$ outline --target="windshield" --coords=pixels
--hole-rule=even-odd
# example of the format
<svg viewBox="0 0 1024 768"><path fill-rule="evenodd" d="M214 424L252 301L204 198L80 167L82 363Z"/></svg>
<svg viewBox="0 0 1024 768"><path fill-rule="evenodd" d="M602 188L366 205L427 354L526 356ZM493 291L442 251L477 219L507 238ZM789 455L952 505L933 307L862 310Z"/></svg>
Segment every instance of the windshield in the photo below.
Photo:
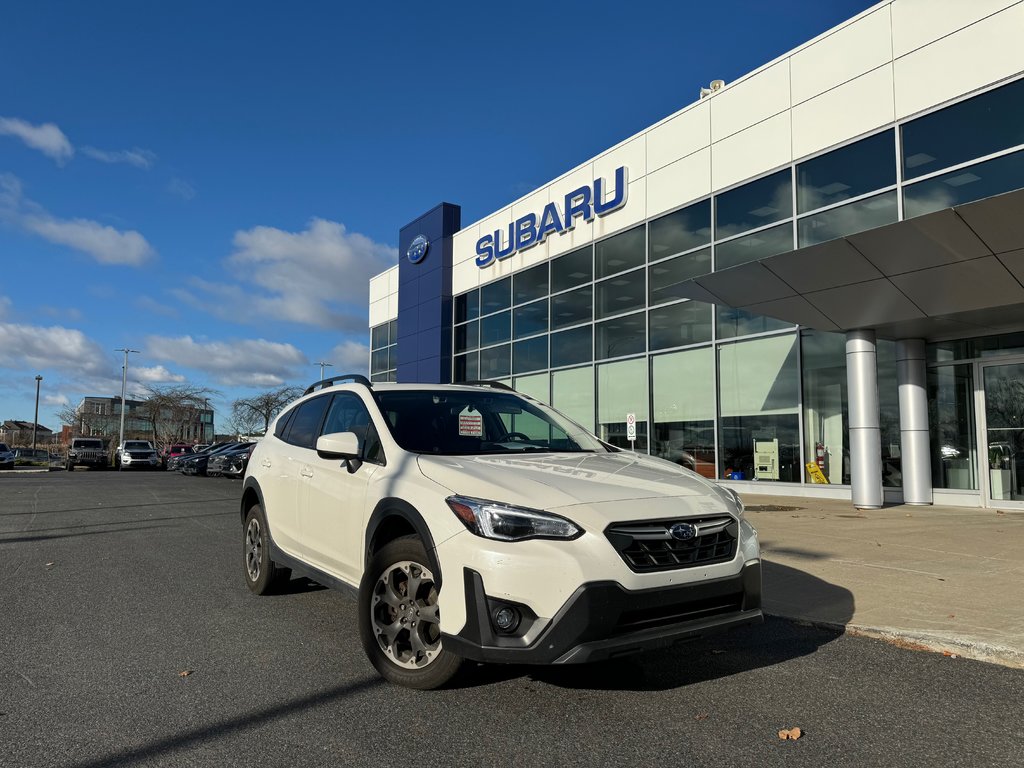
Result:
<svg viewBox="0 0 1024 768"><path fill-rule="evenodd" d="M378 391L378 399L395 439L403 449L411 452L447 455L464 455L539 452L605 452L597 438L552 409L511 392L439 390Z"/></svg>
<svg viewBox="0 0 1024 768"><path fill-rule="evenodd" d="M147 450L151 449L150 443L143 441L126 441L125 448L129 450Z"/></svg>
<svg viewBox="0 0 1024 768"><path fill-rule="evenodd" d="M73 447L85 449L102 449L102 442L98 440L75 440L73 443Z"/></svg>

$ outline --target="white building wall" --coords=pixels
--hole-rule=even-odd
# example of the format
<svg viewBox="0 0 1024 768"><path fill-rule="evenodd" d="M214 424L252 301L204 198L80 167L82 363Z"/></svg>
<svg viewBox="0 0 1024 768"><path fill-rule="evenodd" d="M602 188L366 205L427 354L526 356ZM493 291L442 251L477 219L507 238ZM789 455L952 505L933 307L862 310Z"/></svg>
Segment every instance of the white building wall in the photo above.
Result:
<svg viewBox="0 0 1024 768"><path fill-rule="evenodd" d="M369 327L373 327L397 318L398 314L398 266L394 266L388 270L372 278L369 285Z"/></svg>
<svg viewBox="0 0 1024 768"><path fill-rule="evenodd" d="M683 205L1024 71L1024 48L1019 39L1024 26L1024 0L890 0L879 4L619 144L484 219L469 225L454 236L453 293L457 294L571 250ZM503 228L528 211L539 215L549 200L560 204L565 194L600 177L610 183L619 164L627 167L630 197L624 207L590 223L578 222L575 229L482 270L475 265L475 245L480 236Z"/></svg>

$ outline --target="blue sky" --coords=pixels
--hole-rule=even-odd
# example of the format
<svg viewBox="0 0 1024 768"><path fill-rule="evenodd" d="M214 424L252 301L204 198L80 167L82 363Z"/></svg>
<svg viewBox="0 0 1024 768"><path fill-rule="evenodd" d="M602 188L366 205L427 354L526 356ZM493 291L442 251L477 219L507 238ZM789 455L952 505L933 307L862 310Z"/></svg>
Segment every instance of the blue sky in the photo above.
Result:
<svg viewBox="0 0 1024 768"><path fill-rule="evenodd" d="M396 263L398 229L442 200L462 205L464 223L476 220L695 100L700 86L717 77L731 81L872 5L852 0L589 3L375 3L41 2L6 5L0 28L0 221L0 418L32 420L37 372L44 377L39 422L57 431L56 410L87 395L119 395L123 346L142 351L130 359L128 392L143 393L147 384L193 383L215 388L218 428L224 425L231 399L284 384L307 384L319 377L318 359L334 363L333 373L367 369L367 278Z"/></svg>

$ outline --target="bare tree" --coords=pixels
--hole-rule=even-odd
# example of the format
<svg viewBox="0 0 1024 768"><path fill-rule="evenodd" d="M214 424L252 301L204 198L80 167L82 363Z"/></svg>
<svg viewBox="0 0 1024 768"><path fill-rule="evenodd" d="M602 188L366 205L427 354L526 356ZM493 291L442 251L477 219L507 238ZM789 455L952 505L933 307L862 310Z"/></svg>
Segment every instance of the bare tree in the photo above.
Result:
<svg viewBox="0 0 1024 768"><path fill-rule="evenodd" d="M189 384L177 384L168 386L148 385L149 392L144 405L135 412L134 416L145 421L148 425L155 445L159 448L178 442L184 442L194 438L196 429L202 424L200 414L208 408L208 400L219 393L211 388ZM201 432L199 437L205 436Z"/></svg>
<svg viewBox="0 0 1024 768"><path fill-rule="evenodd" d="M250 426L249 432L255 431L261 426L264 433L268 430L271 420L290 402L301 395L303 390L298 387L289 386L257 394L248 398L242 398L235 400L232 404L232 418L236 424Z"/></svg>

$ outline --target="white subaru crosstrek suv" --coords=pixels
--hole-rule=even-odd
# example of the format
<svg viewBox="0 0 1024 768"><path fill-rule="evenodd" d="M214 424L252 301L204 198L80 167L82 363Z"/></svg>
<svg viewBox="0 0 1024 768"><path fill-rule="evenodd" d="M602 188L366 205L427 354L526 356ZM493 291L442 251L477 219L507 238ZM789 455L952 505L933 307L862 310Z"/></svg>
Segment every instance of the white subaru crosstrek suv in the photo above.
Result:
<svg viewBox="0 0 1024 768"><path fill-rule="evenodd" d="M294 573L356 593L361 641L372 664L387 680L416 688L436 688L450 679L464 658L484 662L539 664L582 663L654 648L762 620L760 546L737 494L673 463L610 446L546 405L491 381L470 385L372 384L355 374L317 383L279 416L252 454L242 488L243 562L247 586L257 594L269 593Z"/></svg>

